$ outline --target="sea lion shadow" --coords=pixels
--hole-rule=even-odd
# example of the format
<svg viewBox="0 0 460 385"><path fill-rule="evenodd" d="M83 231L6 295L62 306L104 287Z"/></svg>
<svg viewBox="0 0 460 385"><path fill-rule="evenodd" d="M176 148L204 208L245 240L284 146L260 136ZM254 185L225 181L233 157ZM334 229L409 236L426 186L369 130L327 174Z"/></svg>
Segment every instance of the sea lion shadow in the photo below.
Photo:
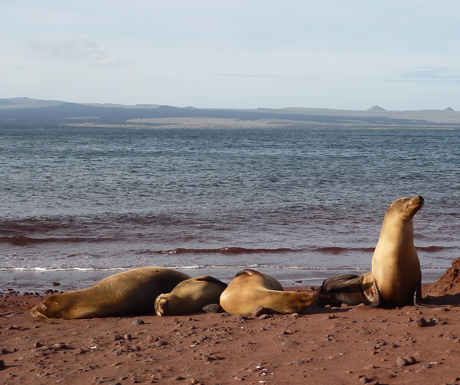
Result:
<svg viewBox="0 0 460 385"><path fill-rule="evenodd" d="M460 293L452 295L451 294L447 294L439 296L430 296L430 295L423 297L422 301L430 305L455 306L460 306Z"/></svg>

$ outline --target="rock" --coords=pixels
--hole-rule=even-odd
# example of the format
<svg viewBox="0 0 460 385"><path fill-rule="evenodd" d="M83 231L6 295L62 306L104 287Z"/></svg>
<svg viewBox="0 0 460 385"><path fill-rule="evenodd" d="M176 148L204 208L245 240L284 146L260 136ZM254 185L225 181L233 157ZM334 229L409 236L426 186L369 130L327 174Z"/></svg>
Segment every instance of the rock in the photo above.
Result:
<svg viewBox="0 0 460 385"><path fill-rule="evenodd" d="M396 361L397 365L401 367L408 366L409 364L409 362L405 359L401 357L398 357Z"/></svg>
<svg viewBox="0 0 460 385"><path fill-rule="evenodd" d="M53 344L51 347L54 349L66 349L67 347L68 346L64 343L55 343L57 344Z"/></svg>
<svg viewBox="0 0 460 385"><path fill-rule="evenodd" d="M203 311L209 313L222 313L223 311L223 310L219 304L208 304L202 308Z"/></svg>
<svg viewBox="0 0 460 385"><path fill-rule="evenodd" d="M133 321L133 325L139 325L144 324L144 321L141 319L136 319Z"/></svg>
<svg viewBox="0 0 460 385"><path fill-rule="evenodd" d="M422 317L420 317L415 320L415 325L419 327L424 327L428 326L428 322Z"/></svg>
<svg viewBox="0 0 460 385"><path fill-rule="evenodd" d="M427 294L436 296L449 295L455 295L460 293L460 257L452 261L452 265L446 272L443 276L439 277L436 283L429 287Z"/></svg>
<svg viewBox="0 0 460 385"><path fill-rule="evenodd" d="M305 363L305 361L300 359L296 360L295 360L290 363L292 364L301 364Z"/></svg>
<svg viewBox="0 0 460 385"><path fill-rule="evenodd" d="M263 306L259 305L252 311L251 315L255 317L259 317L264 314L265 314L269 313L267 311Z"/></svg>

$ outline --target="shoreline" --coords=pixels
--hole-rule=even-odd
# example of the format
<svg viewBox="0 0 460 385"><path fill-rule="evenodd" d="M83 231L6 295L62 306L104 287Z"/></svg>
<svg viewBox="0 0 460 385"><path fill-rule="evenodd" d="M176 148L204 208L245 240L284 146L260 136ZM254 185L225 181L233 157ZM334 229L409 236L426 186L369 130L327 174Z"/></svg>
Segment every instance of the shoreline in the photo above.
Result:
<svg viewBox="0 0 460 385"><path fill-rule="evenodd" d="M2 292L6 289L10 289L20 293L45 293L50 290L68 291L82 289L93 285L102 279L111 275L124 271L129 269L108 269L106 270L50 270L46 271L32 270L28 271L20 270L0 270L0 282L2 282L0 289ZM315 286L320 286L325 279L332 276L350 273L364 274L369 271L365 269L359 270L352 269L306 270L265 268L253 267L257 270L275 277L284 287ZM225 269L199 268L197 269L183 269L175 267L170 267L192 276L210 275L227 283L243 268ZM447 270L444 268L440 269L423 269L422 272L423 283L434 283Z"/></svg>

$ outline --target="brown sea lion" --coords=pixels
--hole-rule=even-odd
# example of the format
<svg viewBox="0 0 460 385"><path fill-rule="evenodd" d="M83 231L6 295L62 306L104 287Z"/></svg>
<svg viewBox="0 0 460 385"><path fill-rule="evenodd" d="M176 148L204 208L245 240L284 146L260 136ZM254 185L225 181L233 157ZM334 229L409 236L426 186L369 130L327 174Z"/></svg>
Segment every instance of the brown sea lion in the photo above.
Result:
<svg viewBox="0 0 460 385"><path fill-rule="evenodd" d="M414 243L413 218L422 207L424 203L423 197L417 196L411 198L400 198L390 204L386 212L381 230L380 237L372 258L372 272L362 275L345 275L328 278L323 283L320 291L321 303L329 301L338 304L344 303L354 305L361 303L377 306L400 306L411 305L424 306L421 302L421 279L422 275L419 261Z"/></svg>
<svg viewBox="0 0 460 385"><path fill-rule="evenodd" d="M256 307L261 306L269 312L282 314L289 313L300 313L304 311L315 304L317 300L317 295L312 293L291 291L284 291L280 283L274 278L266 274L250 269L246 269L236 274L224 292L220 295L220 305L226 312L234 314L242 314L251 313Z"/></svg>
<svg viewBox="0 0 460 385"><path fill-rule="evenodd" d="M168 293L180 282L190 278L187 274L171 269L162 267L141 267L110 276L102 280L91 287L81 290L52 295L48 297L40 304L31 310L32 315L38 317L75 319L146 314L155 312L154 303L157 296L163 293Z"/></svg>
<svg viewBox="0 0 460 385"><path fill-rule="evenodd" d="M157 297L155 301L155 313L160 316L183 315L201 312L203 307L210 304L218 304L221 293L226 289L227 285L219 280L209 276L202 276L185 280L181 282L168 294L162 294Z"/></svg>

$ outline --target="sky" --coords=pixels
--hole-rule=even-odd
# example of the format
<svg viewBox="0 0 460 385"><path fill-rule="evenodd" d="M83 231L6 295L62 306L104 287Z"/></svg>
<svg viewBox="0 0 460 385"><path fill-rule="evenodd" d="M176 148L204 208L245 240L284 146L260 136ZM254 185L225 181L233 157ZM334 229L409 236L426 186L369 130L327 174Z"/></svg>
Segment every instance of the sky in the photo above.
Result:
<svg viewBox="0 0 460 385"><path fill-rule="evenodd" d="M159 104L181 107L190 106L201 108L278 108L295 107L364 110L377 105L389 110L460 109L460 9L458 0L358 0L288 0L284 1L260 0L129 0L2 0L0 4L0 98L24 97L82 103Z"/></svg>

